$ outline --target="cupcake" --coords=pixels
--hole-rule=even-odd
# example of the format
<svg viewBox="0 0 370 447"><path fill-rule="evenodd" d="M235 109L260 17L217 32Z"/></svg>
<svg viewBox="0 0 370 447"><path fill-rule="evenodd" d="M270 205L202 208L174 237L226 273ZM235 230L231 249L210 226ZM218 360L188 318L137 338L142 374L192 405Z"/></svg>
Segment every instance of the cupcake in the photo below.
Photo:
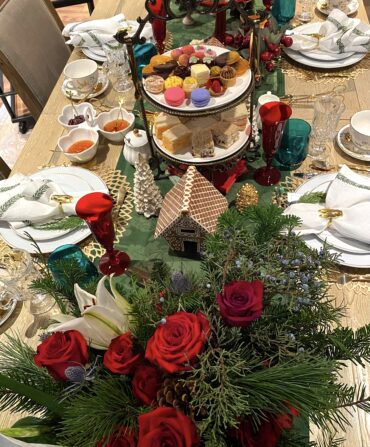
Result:
<svg viewBox="0 0 370 447"><path fill-rule="evenodd" d="M164 89L164 79L161 77L156 75L152 75L145 79L145 87L147 91L154 94L158 94L162 92Z"/></svg>
<svg viewBox="0 0 370 447"><path fill-rule="evenodd" d="M220 78L222 82L225 87L230 87L235 85L236 81L236 73L235 69L230 66L225 65L227 66L223 67L220 73Z"/></svg>
<svg viewBox="0 0 370 447"><path fill-rule="evenodd" d="M182 54L182 56L181 54L178 60L178 64L184 66L189 66L189 62L190 56L186 54Z"/></svg>
<svg viewBox="0 0 370 447"><path fill-rule="evenodd" d="M220 76L221 71L221 67L217 66L213 66L212 68L211 66L210 73L210 78L219 78Z"/></svg>
<svg viewBox="0 0 370 447"><path fill-rule="evenodd" d="M183 79L177 76L172 76L174 75L170 76L164 81L164 86L165 90L175 87L182 87L183 83Z"/></svg>
<svg viewBox="0 0 370 447"><path fill-rule="evenodd" d="M198 89L198 84L196 79L190 76L188 77L186 77L183 82L183 86L182 86L186 96L188 99L191 95L192 91L194 91L197 87Z"/></svg>
<svg viewBox="0 0 370 447"><path fill-rule="evenodd" d="M223 84L220 79L214 78L213 79L209 79L209 80L206 85L206 87L209 91L211 96L216 97L222 96L225 92L226 88Z"/></svg>
<svg viewBox="0 0 370 447"><path fill-rule="evenodd" d="M171 51L171 57L175 60L177 61L179 58L183 53L181 49L180 48L176 48Z"/></svg>
<svg viewBox="0 0 370 447"><path fill-rule="evenodd" d="M172 74L181 78L184 79L189 76L190 76L190 68L185 66L179 65L174 69Z"/></svg>

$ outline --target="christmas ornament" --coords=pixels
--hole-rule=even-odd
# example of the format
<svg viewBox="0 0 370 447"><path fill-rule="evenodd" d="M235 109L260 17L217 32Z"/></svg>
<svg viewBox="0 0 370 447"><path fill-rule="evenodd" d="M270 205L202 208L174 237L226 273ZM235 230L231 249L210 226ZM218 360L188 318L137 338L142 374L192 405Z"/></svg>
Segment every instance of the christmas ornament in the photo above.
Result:
<svg viewBox="0 0 370 447"><path fill-rule="evenodd" d="M236 202L236 207L240 213L243 210L248 206L255 204L257 204L259 199L257 190L253 185L249 184L244 184L239 190L237 194L235 204Z"/></svg>
<svg viewBox="0 0 370 447"><path fill-rule="evenodd" d="M134 197L135 209L138 214L142 214L147 218L158 215L162 204L162 197L158 187L155 183L154 177L149 165L144 157L140 154L138 154L138 159L135 165L136 170L134 177Z"/></svg>

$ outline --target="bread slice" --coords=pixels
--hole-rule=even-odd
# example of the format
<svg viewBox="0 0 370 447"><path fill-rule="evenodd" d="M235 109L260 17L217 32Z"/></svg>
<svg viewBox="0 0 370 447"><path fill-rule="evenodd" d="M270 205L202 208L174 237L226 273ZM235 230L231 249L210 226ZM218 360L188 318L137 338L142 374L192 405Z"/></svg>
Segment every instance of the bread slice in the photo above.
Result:
<svg viewBox="0 0 370 447"><path fill-rule="evenodd" d="M240 104L233 108L222 112L221 115L221 120L224 121L235 124L243 130L246 126L248 122L248 111L245 103L240 103Z"/></svg>
<svg viewBox="0 0 370 447"><path fill-rule="evenodd" d="M190 130L195 131L201 129L205 130L209 129L209 130L218 122L214 117L210 117L206 116L206 117L195 118L190 120L186 123L186 125Z"/></svg>
<svg viewBox="0 0 370 447"><path fill-rule="evenodd" d="M162 137L162 143L165 148L170 152L174 154L179 152L185 148L190 146L191 142L191 131L184 125L181 123L163 132Z"/></svg>
<svg viewBox="0 0 370 447"><path fill-rule="evenodd" d="M161 112L155 119L154 125L155 129L155 136L160 139L162 139L163 132L181 123L178 117Z"/></svg>
<svg viewBox="0 0 370 447"><path fill-rule="evenodd" d="M207 129L199 129L194 131L192 135L192 155L195 157L201 157L201 158L214 156L214 144L211 130Z"/></svg>
<svg viewBox="0 0 370 447"><path fill-rule="evenodd" d="M239 139L239 128L234 124L222 121L215 125L212 129L212 133L215 145L224 148L228 148Z"/></svg>

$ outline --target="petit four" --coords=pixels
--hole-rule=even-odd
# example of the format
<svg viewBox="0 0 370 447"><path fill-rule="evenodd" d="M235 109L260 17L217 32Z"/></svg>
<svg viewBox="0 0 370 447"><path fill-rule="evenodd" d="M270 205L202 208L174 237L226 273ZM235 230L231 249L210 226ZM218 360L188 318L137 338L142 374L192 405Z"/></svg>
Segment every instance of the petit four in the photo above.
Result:
<svg viewBox="0 0 370 447"><path fill-rule="evenodd" d="M219 55L215 58L215 65L220 66L221 68L227 65L228 52L226 52Z"/></svg>
<svg viewBox="0 0 370 447"><path fill-rule="evenodd" d="M197 81L199 86L202 86L206 84L210 76L210 71L208 67L204 64L196 64L191 66L191 77L195 78Z"/></svg>
<svg viewBox="0 0 370 447"><path fill-rule="evenodd" d="M175 60L177 61L179 58L183 53L181 49L180 48L176 48L171 51L171 57Z"/></svg>
<svg viewBox="0 0 370 447"><path fill-rule="evenodd" d="M182 87L185 93L187 98L189 98L191 94L191 92L197 88L198 88L198 84L195 78L189 76L184 79L183 85Z"/></svg>
<svg viewBox="0 0 370 447"><path fill-rule="evenodd" d="M220 74L220 78L223 84L227 87L231 87L235 85L236 81L236 73L235 69L230 66L227 66L223 67Z"/></svg>
<svg viewBox="0 0 370 447"><path fill-rule="evenodd" d="M236 72L236 75L239 76L243 75L249 68L250 67L249 63L246 59L242 58L240 58L240 59L236 64L232 65Z"/></svg>
<svg viewBox="0 0 370 447"><path fill-rule="evenodd" d="M222 121L212 128L212 133L215 145L221 147L225 148L229 148L233 144L239 139L239 131L238 127L233 124L226 122Z"/></svg>
<svg viewBox="0 0 370 447"><path fill-rule="evenodd" d="M207 129L200 129L193 132L192 137L192 155L195 157L201 157L201 158L214 156L214 143L211 130Z"/></svg>
<svg viewBox="0 0 370 447"><path fill-rule="evenodd" d="M216 97L221 96L225 93L226 89L226 88L222 83L220 79L216 78L212 78L207 82L206 87L209 91L211 95L211 96Z"/></svg>
<svg viewBox="0 0 370 447"><path fill-rule="evenodd" d="M210 77L212 78L216 78L220 77L221 69L221 67L217 66L213 66L212 68L211 66L210 73Z"/></svg>
<svg viewBox="0 0 370 447"><path fill-rule="evenodd" d="M227 65L231 65L234 64L240 60L240 54L236 51L229 51L227 54Z"/></svg>
<svg viewBox="0 0 370 447"><path fill-rule="evenodd" d="M155 74L154 68L151 64L144 66L142 70L142 74L143 78L145 78L147 77Z"/></svg>
<svg viewBox="0 0 370 447"><path fill-rule="evenodd" d="M185 54L189 55L189 56L194 53L195 49L194 50L194 46L189 44L190 45L186 45L181 48L182 52Z"/></svg>
<svg viewBox="0 0 370 447"><path fill-rule="evenodd" d="M175 67L172 74L181 78L184 79L189 76L190 76L190 68L185 66L179 65Z"/></svg>
<svg viewBox="0 0 370 447"><path fill-rule="evenodd" d="M242 130L244 130L248 122L248 111L245 103L240 103L235 107L231 109L221 112L221 120L226 122L235 124L237 126Z"/></svg>
<svg viewBox="0 0 370 447"><path fill-rule="evenodd" d="M155 65L164 64L172 60L173 59L169 56L157 54L158 55L154 55L150 60L150 65L155 66Z"/></svg>
<svg viewBox="0 0 370 447"><path fill-rule="evenodd" d="M161 140L163 132L181 123L178 117L160 112L156 117L154 121L155 136Z"/></svg>
<svg viewBox="0 0 370 447"><path fill-rule="evenodd" d="M187 54L183 54L179 57L178 61L179 65L186 66L186 68L189 64L189 62L190 56Z"/></svg>
<svg viewBox="0 0 370 447"><path fill-rule="evenodd" d="M164 85L165 90L166 90L172 87L182 87L183 81L183 79L178 76L170 76L165 80Z"/></svg>
<svg viewBox="0 0 370 447"><path fill-rule="evenodd" d="M176 66L177 68L177 62L173 60L172 60L162 64L160 64L154 65L154 70L158 73L166 73L170 74L173 71Z"/></svg>
<svg viewBox="0 0 370 447"><path fill-rule="evenodd" d="M184 101L185 99L185 94L184 90L180 87L172 87L165 90L164 97L166 103L171 106L176 107L180 106Z"/></svg>
<svg viewBox="0 0 370 447"><path fill-rule="evenodd" d="M215 58L217 55L215 51L210 48L209 48L207 49L206 49L205 53L205 57L210 57Z"/></svg>
<svg viewBox="0 0 370 447"><path fill-rule="evenodd" d="M209 103L210 99L210 94L207 89L201 88L196 88L191 94L191 100L195 107L204 107Z"/></svg>
<svg viewBox="0 0 370 447"><path fill-rule="evenodd" d="M154 94L158 94L162 92L164 88L164 79L161 77L156 75L152 75L145 79L145 87L147 91Z"/></svg>
<svg viewBox="0 0 370 447"><path fill-rule="evenodd" d="M162 144L169 152L174 153L178 152L182 150L191 144L191 133L187 127L183 124L179 124L165 131L162 135Z"/></svg>

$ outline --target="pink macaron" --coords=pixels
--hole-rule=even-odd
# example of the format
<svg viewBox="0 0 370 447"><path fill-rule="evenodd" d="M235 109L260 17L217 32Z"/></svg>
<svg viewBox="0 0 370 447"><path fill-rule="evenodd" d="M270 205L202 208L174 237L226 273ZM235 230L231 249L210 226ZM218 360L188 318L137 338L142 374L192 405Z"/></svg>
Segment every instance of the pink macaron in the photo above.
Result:
<svg viewBox="0 0 370 447"><path fill-rule="evenodd" d="M184 90L180 87L172 87L168 89L167 89L164 94L164 98L167 104L174 107L178 107L179 106L184 102L185 98L185 94Z"/></svg>

